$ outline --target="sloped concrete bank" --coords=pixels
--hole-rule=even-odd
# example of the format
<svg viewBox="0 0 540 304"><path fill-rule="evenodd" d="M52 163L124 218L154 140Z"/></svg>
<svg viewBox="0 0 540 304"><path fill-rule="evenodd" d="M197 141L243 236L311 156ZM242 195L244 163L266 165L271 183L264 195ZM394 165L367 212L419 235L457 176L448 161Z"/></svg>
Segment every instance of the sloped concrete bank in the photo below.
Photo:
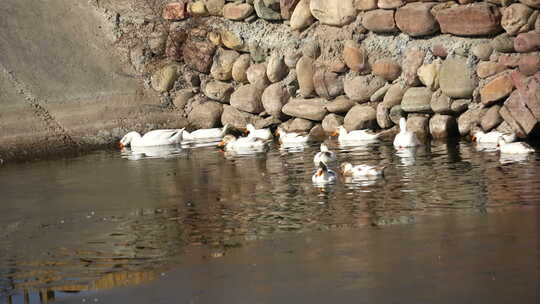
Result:
<svg viewBox="0 0 540 304"><path fill-rule="evenodd" d="M161 126L178 127L186 125L176 109L164 106L160 96L144 87L143 79L125 61L115 44L118 39L115 35L116 14L97 7L95 3L83 1L55 0L51 1L5 0L0 3L0 109L0 160L26 160L64 153L88 150L109 144L128 129L148 129Z"/></svg>
<svg viewBox="0 0 540 304"><path fill-rule="evenodd" d="M0 121L0 154L5 158L17 156L20 151L55 151L65 147L88 147L112 142L129 129L143 131L157 127L209 128L227 124L239 129L250 123L263 127L280 125L287 130L308 131L312 133L332 132L341 123L349 130L363 128L395 130L400 116L407 116L409 127L423 139L468 136L473 130L513 132L523 139L538 135L540 115L540 23L537 0L507 1L492 0L471 3L467 0L439 2L422 2L395 0L183 0L97 0L82 4L61 0L46 4L9 0L1 4L3 30L0 35L0 68L2 113Z"/></svg>

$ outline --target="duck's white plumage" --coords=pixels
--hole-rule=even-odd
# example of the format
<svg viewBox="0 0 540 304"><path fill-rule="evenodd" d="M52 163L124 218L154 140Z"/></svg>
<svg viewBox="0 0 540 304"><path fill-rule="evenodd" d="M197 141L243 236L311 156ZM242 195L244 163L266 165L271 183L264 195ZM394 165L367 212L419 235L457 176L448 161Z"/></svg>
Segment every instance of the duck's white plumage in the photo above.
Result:
<svg viewBox="0 0 540 304"><path fill-rule="evenodd" d="M526 143L522 142L518 142L508 143L503 139L505 138L500 138L498 142L499 148L501 154L523 154L534 153L535 151L531 146Z"/></svg>
<svg viewBox="0 0 540 304"><path fill-rule="evenodd" d="M337 179L337 175L334 171L330 170L324 162L320 162L317 171L313 174L312 178L312 182L316 184L328 184L335 183Z"/></svg>
<svg viewBox="0 0 540 304"><path fill-rule="evenodd" d="M407 132L406 125L406 119L402 116L399 123L400 127L400 131L396 136L394 140L393 144L396 149L399 149L411 147L415 147L421 145L420 141L419 141L414 132L408 131Z"/></svg>
<svg viewBox="0 0 540 304"><path fill-rule="evenodd" d="M188 132L184 130L182 133L182 139L186 141L190 141L210 139L220 139L224 137L228 129L228 125L226 125L222 128L200 129L192 132Z"/></svg>
<svg viewBox="0 0 540 304"><path fill-rule="evenodd" d="M182 140L182 133L185 129L160 129L158 130L154 130L146 133L142 136L137 132L133 131L128 133L120 140L119 145L122 147L128 146L135 147L141 147L158 146L167 145L180 144Z"/></svg>
<svg viewBox="0 0 540 304"><path fill-rule="evenodd" d="M237 138L232 135L226 135L223 139L219 145L227 151L240 152L250 150L261 151L266 148L267 142L259 138L253 137L243 137Z"/></svg>
<svg viewBox="0 0 540 304"><path fill-rule="evenodd" d="M322 143L320 147L320 152L316 153L314 157L314 161L315 165L319 165L319 163L323 162L327 164L331 163L336 161L336 154L328 149L327 145L323 143Z"/></svg>
<svg viewBox="0 0 540 304"><path fill-rule="evenodd" d="M355 166L350 163L346 162L341 164L340 167L341 171L344 176L349 176L355 178L365 178L382 177L384 174L385 166L377 166L363 165L365 164Z"/></svg>
<svg viewBox="0 0 540 304"><path fill-rule="evenodd" d="M306 144L309 140L309 134L305 133L306 134L302 133L292 132L288 133L279 128L278 127L277 133L279 136L279 140L281 144L286 145L297 145Z"/></svg>
<svg viewBox="0 0 540 304"><path fill-rule="evenodd" d="M339 126L337 131L338 135L338 141L341 143L353 142L372 141L377 141L379 138L380 134L371 133L366 130L359 130L347 131L345 127L343 126Z"/></svg>
<svg viewBox="0 0 540 304"><path fill-rule="evenodd" d="M246 127L249 133L247 137L250 137L259 138L263 140L271 140L273 137L271 132L270 129L257 129L251 124L247 124Z"/></svg>
<svg viewBox="0 0 540 304"><path fill-rule="evenodd" d="M493 131L486 133L482 131L477 131L473 133L473 138L472 136L473 141L475 141L480 144L498 144L500 138L504 139L506 143L510 143L515 141L516 137L515 134L506 135L498 131Z"/></svg>

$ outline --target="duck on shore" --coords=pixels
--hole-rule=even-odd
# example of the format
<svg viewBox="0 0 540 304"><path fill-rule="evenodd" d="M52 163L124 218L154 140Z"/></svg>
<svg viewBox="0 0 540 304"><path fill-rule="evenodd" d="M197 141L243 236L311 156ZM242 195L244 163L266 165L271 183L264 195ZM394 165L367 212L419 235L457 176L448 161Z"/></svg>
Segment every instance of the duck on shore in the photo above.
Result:
<svg viewBox="0 0 540 304"><path fill-rule="evenodd" d="M221 128L201 129L191 132L189 132L184 130L182 133L182 140L187 141L191 141L209 139L220 139L224 137L228 130L229 125L226 125Z"/></svg>
<svg viewBox="0 0 540 304"><path fill-rule="evenodd" d="M182 134L185 129L159 129L157 130L150 131L141 136L139 132L133 131L128 133L119 141L118 145L121 149L128 146L135 147L141 147L158 146L180 144L182 140Z"/></svg>
<svg viewBox="0 0 540 304"><path fill-rule="evenodd" d="M410 131L409 130L408 132L406 127L407 123L406 119L403 117L401 117L399 123L400 132L397 134L394 140L393 144L396 149L400 149L414 147L421 145L421 143L416 136L414 132Z"/></svg>

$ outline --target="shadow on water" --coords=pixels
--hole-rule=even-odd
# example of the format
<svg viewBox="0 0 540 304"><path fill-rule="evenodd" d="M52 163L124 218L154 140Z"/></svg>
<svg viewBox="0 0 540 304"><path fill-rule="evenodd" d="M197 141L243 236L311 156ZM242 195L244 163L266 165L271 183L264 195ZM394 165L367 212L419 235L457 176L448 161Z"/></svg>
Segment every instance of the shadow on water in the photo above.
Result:
<svg viewBox="0 0 540 304"><path fill-rule="evenodd" d="M460 215L466 213L486 213L540 203L540 176L536 173L540 164L538 156L500 158L498 152L480 151L468 142L434 143L430 146L396 152L389 143L375 143L360 147L340 147L336 142L330 142L331 149L336 150L340 161L387 166L384 179L353 181L342 179L329 187L314 187L310 179L314 171L313 157L319 146L280 149L273 145L268 152L249 155L228 155L212 147L174 147L166 149L127 150L122 152L101 152L78 158L1 167L0 173L0 190L3 202L0 206L0 248L0 296L14 303L46 302L65 293L106 289L117 286L138 284L156 279L162 271L181 261L184 253L194 248L204 248L208 258L217 258L250 241L280 237L293 233L347 229L383 229L387 225L415 223L418 216Z"/></svg>

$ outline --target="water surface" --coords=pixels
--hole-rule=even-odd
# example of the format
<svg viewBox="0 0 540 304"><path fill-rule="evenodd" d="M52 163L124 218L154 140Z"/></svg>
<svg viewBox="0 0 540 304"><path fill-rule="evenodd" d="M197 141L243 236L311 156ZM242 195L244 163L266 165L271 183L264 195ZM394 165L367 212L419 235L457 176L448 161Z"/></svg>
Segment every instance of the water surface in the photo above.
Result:
<svg viewBox="0 0 540 304"><path fill-rule="evenodd" d="M213 147L178 147L170 151L103 151L77 158L12 165L0 166L0 226L0 299L10 296L13 303L36 302L62 297L62 293L105 289L117 286L138 284L156 279L164 271L181 263L186 252L203 249L208 258L219 258L230 250L258 240L278 239L316 231L373 230L418 224L420 218L437 217L460 217L469 214L486 214L531 206L536 208L540 203L539 154L522 157L500 158L498 151L482 150L467 142L437 143L412 151L396 153L390 143L379 143L361 147L338 147L337 143L329 142L341 161L389 166L384 179L369 181L352 181L341 179L337 184L322 188L310 183L314 171L313 156L319 147L313 146L297 149L281 149L274 144L268 152L241 156L224 153Z"/></svg>

